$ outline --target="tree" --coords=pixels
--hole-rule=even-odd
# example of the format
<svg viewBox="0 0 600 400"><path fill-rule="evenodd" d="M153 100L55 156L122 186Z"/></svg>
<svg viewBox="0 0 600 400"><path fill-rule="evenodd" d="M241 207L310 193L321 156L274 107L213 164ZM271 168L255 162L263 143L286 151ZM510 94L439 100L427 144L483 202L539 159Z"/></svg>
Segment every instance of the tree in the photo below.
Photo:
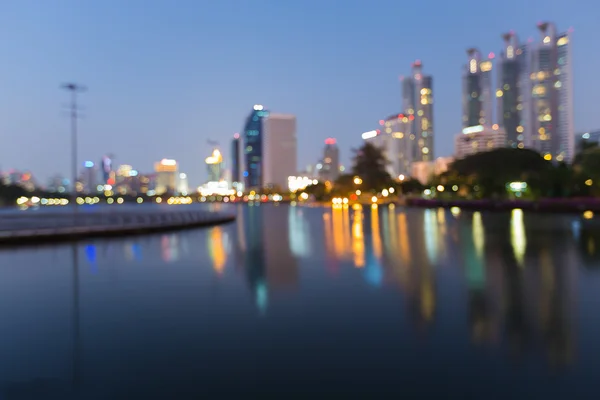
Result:
<svg viewBox="0 0 600 400"><path fill-rule="evenodd" d="M352 171L354 176L358 176L362 181L359 187L363 192L368 191L377 192L393 185L394 181L388 172L386 168L389 163L384 154L382 149L367 141L361 148L352 150L354 154Z"/></svg>

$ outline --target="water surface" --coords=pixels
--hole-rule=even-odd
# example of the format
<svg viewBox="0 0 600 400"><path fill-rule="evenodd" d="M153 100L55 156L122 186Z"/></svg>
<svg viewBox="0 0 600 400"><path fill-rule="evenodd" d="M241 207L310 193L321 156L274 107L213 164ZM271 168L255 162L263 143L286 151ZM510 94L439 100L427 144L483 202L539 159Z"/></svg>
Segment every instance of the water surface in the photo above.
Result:
<svg viewBox="0 0 600 400"><path fill-rule="evenodd" d="M517 209L510 213L488 213L379 207L359 210L266 205L237 206L237 222L207 229L113 240L96 240L70 245L0 251L0 393L5 398L101 398L217 398L229 395L268 393L325 397L343 393L352 398L435 395L444 398L593 398L600 366L596 343L600 334L600 231L578 216L526 214Z"/></svg>

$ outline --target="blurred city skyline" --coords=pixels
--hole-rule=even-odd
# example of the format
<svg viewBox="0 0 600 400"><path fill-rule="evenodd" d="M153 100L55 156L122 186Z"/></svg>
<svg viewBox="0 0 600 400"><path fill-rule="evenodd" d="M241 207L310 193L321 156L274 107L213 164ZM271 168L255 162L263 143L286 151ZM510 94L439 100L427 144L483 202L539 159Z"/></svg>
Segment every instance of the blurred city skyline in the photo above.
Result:
<svg viewBox="0 0 600 400"><path fill-rule="evenodd" d="M70 162L69 143L68 97L58 88L61 83L74 80L90 88L81 98L83 116L80 125L78 160L98 160L103 154L115 154L115 164L129 164L141 171L151 171L154 162L164 158L176 159L195 186L206 178L205 158L213 150L207 140L218 141L229 164L229 145L234 133L242 131L244 120L255 104L262 104L269 110L297 115L298 170L320 158L326 137L336 137L343 165L349 164L351 148L361 145L361 133L377 128L377 121L402 110L399 76L408 72L412 61L419 58L433 79L436 158L453 154L453 136L461 130L461 69L467 60L466 48L477 47L483 52L499 52L502 46L501 34L512 29L524 42L530 37L539 40L536 23L541 20L553 21L563 30L574 27L573 56L575 132L596 129L600 124L595 113L595 95L600 85L593 77L600 66L600 56L593 51L600 29L594 21L600 6L591 0L579 0L577 7L555 0L520 2L508 0L500 4L466 0L459 4L425 1L408 5L390 1L376 1L367 7L360 1L284 3L269 0L248 2L225 0L205 6L199 2L184 0L177 3L130 1L125 8L121 2L113 1L85 5L69 0L49 4L25 0L4 6L0 21L0 32L5 39L0 44L5 61L0 75L3 91L0 101L0 139L4 144L0 159L0 169L14 168L31 171L42 184L54 174L68 175Z"/></svg>

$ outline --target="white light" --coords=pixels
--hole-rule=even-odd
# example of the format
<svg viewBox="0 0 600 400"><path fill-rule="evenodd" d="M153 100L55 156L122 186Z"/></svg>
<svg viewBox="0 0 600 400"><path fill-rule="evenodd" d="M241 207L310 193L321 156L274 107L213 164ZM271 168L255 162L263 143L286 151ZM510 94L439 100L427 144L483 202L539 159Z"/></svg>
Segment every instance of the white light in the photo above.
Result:
<svg viewBox="0 0 600 400"><path fill-rule="evenodd" d="M175 160L171 159L162 159L160 163L165 166L173 166L177 164L177 162Z"/></svg>
<svg viewBox="0 0 600 400"><path fill-rule="evenodd" d="M484 129L485 128L481 125L476 125L478 126L474 126L468 127L463 129L462 133L464 134L468 134L482 132Z"/></svg>
<svg viewBox="0 0 600 400"><path fill-rule="evenodd" d="M254 110L259 111L263 110L263 106L261 105L254 105Z"/></svg>
<svg viewBox="0 0 600 400"><path fill-rule="evenodd" d="M371 130L373 131L366 132L362 134L362 139L365 140L372 138L378 135L376 130Z"/></svg>
<svg viewBox="0 0 600 400"><path fill-rule="evenodd" d="M188 176L184 173L180 173L179 178L182 179L186 179L187 177Z"/></svg>

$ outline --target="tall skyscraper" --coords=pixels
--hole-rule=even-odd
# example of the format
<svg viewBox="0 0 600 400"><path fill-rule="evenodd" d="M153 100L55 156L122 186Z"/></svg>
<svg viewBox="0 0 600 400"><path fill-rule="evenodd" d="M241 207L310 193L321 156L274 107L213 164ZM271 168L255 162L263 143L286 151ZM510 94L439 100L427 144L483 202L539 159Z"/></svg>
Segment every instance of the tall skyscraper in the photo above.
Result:
<svg viewBox="0 0 600 400"><path fill-rule="evenodd" d="M490 59L482 59L480 52L474 48L467 49L468 62L464 69L463 82L463 128L473 127L481 125L491 127L493 123L493 118L492 61L493 55L490 53Z"/></svg>
<svg viewBox="0 0 600 400"><path fill-rule="evenodd" d="M240 190L241 181L241 164L240 160L241 156L240 135L237 133L235 133L231 145L231 177L232 187L237 190Z"/></svg>
<svg viewBox="0 0 600 400"><path fill-rule="evenodd" d="M263 152L264 160L263 165L264 169L263 182L263 186L268 187L277 187L284 190L288 187L288 177L296 175L297 171L297 149L296 126L296 118L294 115L282 114L274 114L270 113L263 121Z"/></svg>
<svg viewBox="0 0 600 400"><path fill-rule="evenodd" d="M319 171L319 178L324 181L334 181L338 178L339 174L339 149L336 143L336 139L332 138L326 138L325 143L323 158L321 163L322 167Z"/></svg>
<svg viewBox="0 0 600 400"><path fill-rule="evenodd" d="M529 144L525 127L530 125L529 116L531 104L530 75L530 64L528 60L529 50L527 46L519 44L517 36L512 31L503 35L504 46L499 58L497 89L495 95L497 99L497 123L506 133L508 147L517 148L522 148Z"/></svg>
<svg viewBox="0 0 600 400"><path fill-rule="evenodd" d="M207 166L208 176L208 182L219 182L222 178L222 174L223 158L220 151L215 148L212 152L210 156L205 159L205 162Z"/></svg>
<svg viewBox="0 0 600 400"><path fill-rule="evenodd" d="M244 139L244 154L243 158L244 166L243 175L246 188L261 188L264 182L263 169L264 165L263 154L263 118L268 116L269 112L263 109L263 105L255 105L253 110L247 118L243 131Z"/></svg>
<svg viewBox="0 0 600 400"><path fill-rule="evenodd" d="M92 161L84 161L84 167L81 179L83 186L83 191L86 193L93 193L97 192L98 181L97 176L98 178L98 171L95 165Z"/></svg>
<svg viewBox="0 0 600 400"><path fill-rule="evenodd" d="M569 32L557 34L554 24L548 22L537 24L542 40L531 48L531 73L530 77L532 82L531 101L532 105L531 110L532 115L531 124L527 128L531 138L531 147L543 154L545 159L570 162L574 154L573 91L573 81L570 38Z"/></svg>
<svg viewBox="0 0 600 400"><path fill-rule="evenodd" d="M402 84L403 109L408 118L412 117L408 131L409 137L415 142L411 144L413 161L429 161L433 160L434 154L434 134L433 111L433 93L432 88L433 80L431 76L422 75L422 62L419 59L412 64L412 76L403 79Z"/></svg>
<svg viewBox="0 0 600 400"><path fill-rule="evenodd" d="M177 188L178 176L178 165L176 161L171 159L163 159L159 162L155 163L156 181L156 187L155 185L156 194L160 195L166 193L175 193Z"/></svg>

